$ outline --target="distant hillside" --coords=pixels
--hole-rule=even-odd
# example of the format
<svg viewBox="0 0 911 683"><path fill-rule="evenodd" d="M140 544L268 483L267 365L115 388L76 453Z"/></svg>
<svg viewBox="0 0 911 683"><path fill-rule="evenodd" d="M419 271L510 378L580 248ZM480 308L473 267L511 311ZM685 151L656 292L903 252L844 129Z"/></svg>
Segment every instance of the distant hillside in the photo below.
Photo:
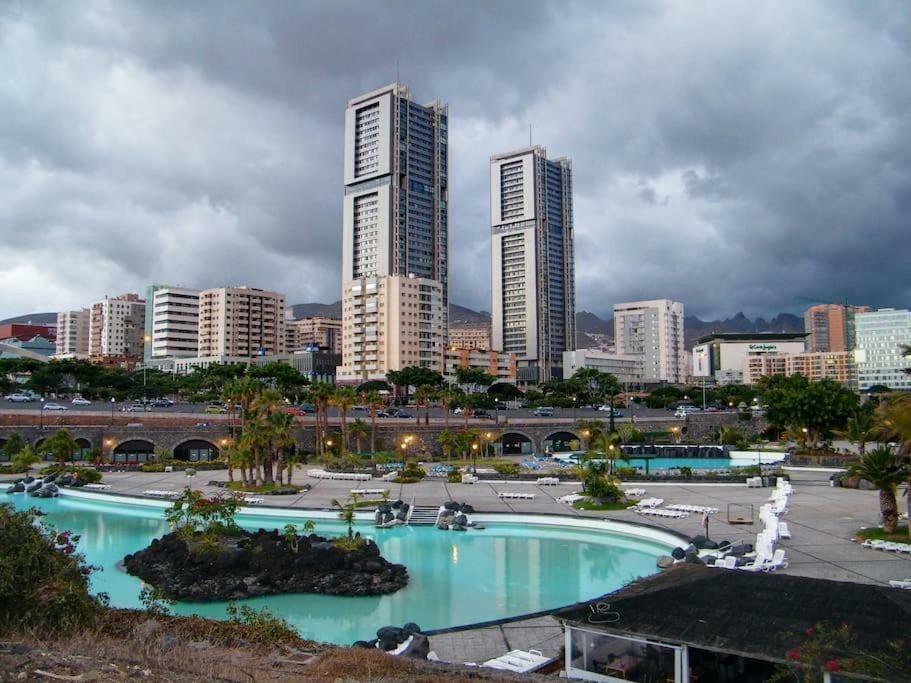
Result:
<svg viewBox="0 0 911 683"><path fill-rule="evenodd" d="M32 313L0 320L0 324L12 324L16 323L23 324L46 325L56 325L57 316L57 312L42 312L40 313Z"/></svg>
<svg viewBox="0 0 911 683"><path fill-rule="evenodd" d="M341 319L341 300L330 304L316 303L304 303L291 306L292 315L294 319L299 319L313 317L326 317L336 319Z"/></svg>
<svg viewBox="0 0 911 683"><path fill-rule="evenodd" d="M738 333L787 332L804 332L804 323L802 317L786 313L782 313L767 321L761 317L751 321L741 311L733 317L725 320L703 321L696 317L690 316L685 317L684 326L685 342L686 348L692 348L698 338L707 334L727 332Z"/></svg>
<svg viewBox="0 0 911 683"><path fill-rule="evenodd" d="M607 335L613 337L613 326L612 319L604 320L595 314L587 311L577 311L576 316L576 324L577 332L582 333L590 333Z"/></svg>
<svg viewBox="0 0 911 683"><path fill-rule="evenodd" d="M491 314L486 311L477 311L456 304L450 303L449 310L450 324L489 324L491 320Z"/></svg>

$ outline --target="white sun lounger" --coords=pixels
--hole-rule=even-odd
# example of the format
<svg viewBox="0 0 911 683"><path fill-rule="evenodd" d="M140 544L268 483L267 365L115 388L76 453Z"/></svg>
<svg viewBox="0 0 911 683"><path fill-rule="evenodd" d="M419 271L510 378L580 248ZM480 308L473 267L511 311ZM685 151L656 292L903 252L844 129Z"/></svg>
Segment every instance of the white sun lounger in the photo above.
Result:
<svg viewBox="0 0 911 683"><path fill-rule="evenodd" d="M791 534L789 530L788 524L785 522L778 522L778 533L781 538L786 539L791 539Z"/></svg>
<svg viewBox="0 0 911 683"><path fill-rule="evenodd" d="M396 471L392 471L387 473L382 476L382 479L389 482L394 481L398 478L400 472Z"/></svg>
<svg viewBox="0 0 911 683"><path fill-rule="evenodd" d="M536 480L536 485L558 485L560 482L559 478L555 477L541 477Z"/></svg>
<svg viewBox="0 0 911 683"><path fill-rule="evenodd" d="M477 476L469 473L463 473L461 476L461 483L466 484L473 484L478 483L479 479Z"/></svg>
<svg viewBox="0 0 911 683"><path fill-rule="evenodd" d="M663 504L665 500L658 498L650 498L641 500L637 503L635 507L642 508L655 508Z"/></svg>
<svg viewBox="0 0 911 683"><path fill-rule="evenodd" d="M736 567L736 563L737 557L730 555L723 558L716 559L714 564L708 566L718 568L733 569Z"/></svg>
<svg viewBox="0 0 911 683"><path fill-rule="evenodd" d="M387 491L386 489L372 488L360 488L356 489L351 489L350 492L351 495L381 495Z"/></svg>
<svg viewBox="0 0 911 683"><path fill-rule="evenodd" d="M501 499L533 500L537 495L533 493L513 492L499 492L497 496Z"/></svg>
<svg viewBox="0 0 911 683"><path fill-rule="evenodd" d="M243 503L253 505L258 505L264 503L264 498L258 497L245 497Z"/></svg>
<svg viewBox="0 0 911 683"><path fill-rule="evenodd" d="M167 498L176 497L180 495L180 493L176 491L162 490L146 490L142 494L152 497Z"/></svg>
<svg viewBox="0 0 911 683"><path fill-rule="evenodd" d="M536 670L547 664L550 660L537 650L521 651L523 650L512 650L506 654L496 658L487 661L482 664L483 667L491 668L519 673L528 673Z"/></svg>
<svg viewBox="0 0 911 683"><path fill-rule="evenodd" d="M107 484L95 483L88 483L90 484L85 484L83 488L95 490L107 490L111 488L111 485Z"/></svg>
<svg viewBox="0 0 911 683"><path fill-rule="evenodd" d="M642 488L631 488L623 491L627 497L636 497L644 495L646 493L646 489Z"/></svg>
<svg viewBox="0 0 911 683"><path fill-rule="evenodd" d="M890 587L911 590L911 578L903 580L890 580L889 583Z"/></svg>
<svg viewBox="0 0 911 683"><path fill-rule="evenodd" d="M785 551L779 547L775 551L771 559L763 565L762 570L766 572L774 571L778 569L788 568L788 562L785 556Z"/></svg>
<svg viewBox="0 0 911 683"><path fill-rule="evenodd" d="M557 499L558 502L568 504L570 505L576 501L581 500L586 497L577 493L576 493L563 496Z"/></svg>

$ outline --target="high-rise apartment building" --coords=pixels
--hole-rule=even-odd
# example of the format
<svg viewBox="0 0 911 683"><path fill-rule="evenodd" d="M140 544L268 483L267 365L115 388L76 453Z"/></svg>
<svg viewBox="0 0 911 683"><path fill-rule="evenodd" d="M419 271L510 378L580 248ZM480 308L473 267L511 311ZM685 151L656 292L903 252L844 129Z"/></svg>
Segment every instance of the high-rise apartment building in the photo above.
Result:
<svg viewBox="0 0 911 683"><path fill-rule="evenodd" d="M445 343L445 311L442 286L437 280L394 275L381 277L357 279L346 283L343 292L342 329L342 363L336 374L338 382L359 383L374 379L385 379L388 372L410 366L418 366L442 372Z"/></svg>
<svg viewBox="0 0 911 683"><path fill-rule="evenodd" d="M199 317L199 290L163 285L153 285L148 288L146 296L145 333L146 342L144 358L146 362L153 360L172 358L189 358L198 356Z"/></svg>
<svg viewBox="0 0 911 683"><path fill-rule="evenodd" d="M340 354L342 345L342 321L337 319L322 317L310 317L297 320L285 320L285 327L286 341L285 345L286 351L290 353L310 347L316 347L327 349L335 354Z"/></svg>
<svg viewBox="0 0 911 683"><path fill-rule="evenodd" d="M904 309L895 309L888 308L864 312L856 314L856 341L855 358L857 366L858 388L862 391L878 385L886 386L891 389L907 391L911 390L911 356L905 354L904 349L911 345L911 311Z"/></svg>
<svg viewBox="0 0 911 683"><path fill-rule="evenodd" d="M198 356L203 358L221 356L252 358L284 353L285 347L284 319L285 315L285 300L283 295L250 287L241 286L203 290L199 295L199 345Z"/></svg>
<svg viewBox="0 0 911 683"><path fill-rule="evenodd" d="M146 302L132 292L115 297L109 297L92 305L90 314L89 343L88 352L90 357L98 359L122 359L126 361L137 361L143 359L144 335L144 323Z"/></svg>
<svg viewBox="0 0 911 683"><path fill-rule="evenodd" d="M808 333L807 346L809 352L829 352L852 351L855 346L855 314L870 311L869 307L863 306L846 306L834 304L819 304L806 309L804 316L805 331Z"/></svg>
<svg viewBox="0 0 911 683"><path fill-rule="evenodd" d="M682 303L664 299L614 304L613 308L615 332L616 352L623 355L641 355L643 360L643 382L648 383L664 382L673 383L683 383L688 373L689 362L684 350L684 307Z"/></svg>
<svg viewBox="0 0 911 683"><path fill-rule="evenodd" d="M86 358L89 354L89 332L91 315L89 309L62 311L57 314L56 349L55 355L70 358Z"/></svg>
<svg viewBox="0 0 911 683"><path fill-rule="evenodd" d="M407 87L396 83L349 100L345 115L342 289L351 298L343 300L343 308L349 311L349 321L343 323L342 368L359 376L368 373L366 365L350 356L367 336L363 318L356 320L350 314L364 299L354 292L366 293L370 287L383 288L386 298L412 288L401 284L412 276L428 290L434 289L439 300L443 339L446 335L448 310L448 107L438 102L421 105L414 102ZM398 322L381 318L376 321L374 333L382 334L387 340L399 334ZM404 308L406 302L395 303L388 300L379 314L384 317ZM440 344L437 358L423 360L435 369L442 369L442 348ZM387 280L390 275L400 279Z"/></svg>
<svg viewBox="0 0 911 683"><path fill-rule="evenodd" d="M537 382L561 378L563 352L575 349L575 301L572 172L571 161L566 158L549 160L543 147L535 146L492 157L490 161L490 200L492 279L492 312L491 345L493 349L516 354L519 383Z"/></svg>
<svg viewBox="0 0 911 683"><path fill-rule="evenodd" d="M491 338L490 325L485 323L467 325L466 324L455 326L450 324L448 340L450 349L470 349L491 350Z"/></svg>

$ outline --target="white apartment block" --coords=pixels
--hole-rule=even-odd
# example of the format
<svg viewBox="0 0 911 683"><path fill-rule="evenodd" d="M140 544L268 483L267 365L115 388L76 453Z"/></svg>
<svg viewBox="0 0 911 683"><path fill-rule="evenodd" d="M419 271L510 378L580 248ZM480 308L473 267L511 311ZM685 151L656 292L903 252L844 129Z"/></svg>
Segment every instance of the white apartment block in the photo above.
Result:
<svg viewBox="0 0 911 683"><path fill-rule="evenodd" d="M855 359L857 368L858 388L862 391L877 385L883 385L895 390L911 391L911 376L908 372L911 367L911 357L903 353L903 347L911 346L911 311L904 309L895 309L887 308L868 312L858 312L855 316L855 328L856 338Z"/></svg>
<svg viewBox="0 0 911 683"><path fill-rule="evenodd" d="M144 338L144 324L146 301L139 299L137 294L129 293L114 297L109 297L92 305L90 313L88 355L94 358L123 358L139 360L143 358Z"/></svg>
<svg viewBox="0 0 911 683"><path fill-rule="evenodd" d="M161 285L152 285L147 291L146 302L145 334L146 340L145 361L169 358L190 358L198 356L199 316L199 290Z"/></svg>
<svg viewBox="0 0 911 683"><path fill-rule="evenodd" d="M490 161L490 195L492 298L491 345L493 349L516 354L518 361L518 379L520 383L541 382L562 376L560 369L564 352L575 348L575 301L572 172L571 161L566 158L549 160L543 147L535 146L492 157Z"/></svg>
<svg viewBox="0 0 911 683"><path fill-rule="evenodd" d="M86 358L89 354L89 334L91 313L89 309L62 311L57 314L56 351L54 356L70 358Z"/></svg>
<svg viewBox="0 0 911 683"><path fill-rule="evenodd" d="M342 321L337 319L322 317L311 317L297 320L285 320L285 327L286 341L285 345L287 352L291 353L313 346L330 350L333 354L341 354L342 340Z"/></svg>
<svg viewBox="0 0 911 683"><path fill-rule="evenodd" d="M281 294L244 286L203 290L199 296L199 357L225 356L248 358L281 354L285 352L285 335L284 331L285 299Z"/></svg>
<svg viewBox="0 0 911 683"><path fill-rule="evenodd" d="M566 351L563 355L563 379L569 379L580 368L594 369L603 373L612 374L627 388L631 386L637 386L643 384L643 356L635 354L627 355L607 352L595 349L581 349L573 351Z"/></svg>
<svg viewBox="0 0 911 683"><path fill-rule="evenodd" d="M359 383L375 379L385 380L388 372L410 366L418 366L442 372L445 337L443 291L438 281L414 277L405 277L396 275L355 280L346 283L343 290L342 307L342 364L336 372L337 382Z"/></svg>
<svg viewBox="0 0 911 683"><path fill-rule="evenodd" d="M614 319L616 350L619 355L641 355L643 364L643 382L648 383L666 382L674 384L683 383L689 372L689 360L684 350L684 307L682 303L664 299L614 304Z"/></svg>

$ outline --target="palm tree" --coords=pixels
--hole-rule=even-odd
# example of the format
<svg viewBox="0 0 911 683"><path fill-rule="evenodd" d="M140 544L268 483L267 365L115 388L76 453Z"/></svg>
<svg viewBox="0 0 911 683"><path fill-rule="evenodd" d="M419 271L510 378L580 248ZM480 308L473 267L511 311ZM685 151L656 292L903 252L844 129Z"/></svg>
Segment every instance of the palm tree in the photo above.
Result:
<svg viewBox="0 0 911 683"><path fill-rule="evenodd" d="M364 395L363 399L370 412L371 421L370 430L370 447L371 453L376 453L376 438L377 414L379 409L385 406L385 401L378 391L370 390Z"/></svg>
<svg viewBox="0 0 911 683"><path fill-rule="evenodd" d="M281 419L274 416L282 412L283 398L278 391L271 389L265 389L259 394L251 405L251 411L255 416L257 423L257 444L261 450L262 482L266 484L274 484L273 467L273 460L276 455L275 421ZM293 424L293 419L288 422Z"/></svg>
<svg viewBox="0 0 911 683"><path fill-rule="evenodd" d="M59 464L61 471L65 468L66 462L72 458L75 452L80 448L68 430L60 429L43 443L43 448L52 453Z"/></svg>
<svg viewBox="0 0 911 683"><path fill-rule="evenodd" d="M263 385L253 378L244 376L228 382L224 387L221 393L221 398L228 406L231 419L232 438L236 436L236 415L238 405L241 410L241 425L243 423L252 403L263 389Z"/></svg>
<svg viewBox="0 0 911 683"><path fill-rule="evenodd" d="M247 467L249 464L250 453L240 441L235 441L226 446L223 451L228 467L229 477L230 481L234 482L233 473L233 469L236 467L240 469L242 486L246 487L250 484L247 474Z"/></svg>
<svg viewBox="0 0 911 683"><path fill-rule="evenodd" d="M896 496L897 486L908 478L909 470L907 462L896 454L893 448L886 446L880 446L867 453L857 462L852 465L850 469L851 473L868 481L879 490L880 508L883 521L883 531L888 534L896 533L898 521L898 510Z"/></svg>
<svg viewBox="0 0 911 683"><path fill-rule="evenodd" d="M332 499L331 505L338 509L339 518L347 524L347 534L349 539L353 538L353 526L355 518L356 502L356 496L352 495L347 503L343 505L338 499Z"/></svg>
<svg viewBox="0 0 911 683"><path fill-rule="evenodd" d="M314 382L308 391L308 395L314 407L316 420L315 429L316 452L318 457L324 454L324 443L327 427L328 429L328 409L330 397L333 395L334 387L324 382Z"/></svg>
<svg viewBox="0 0 911 683"><path fill-rule="evenodd" d="M879 430L879 426L873 413L869 410L862 407L857 409L854 416L848 418L844 429L835 432L836 435L847 440L853 444L857 444L859 456L863 457L865 453L866 443L873 440Z"/></svg>
<svg viewBox="0 0 911 683"><path fill-rule="evenodd" d="M367 423L358 417L349 427L349 435L354 439L357 453L363 453L362 444L363 440L367 435L369 431Z"/></svg>
<svg viewBox="0 0 911 683"><path fill-rule="evenodd" d="M414 395L415 401L418 407L416 411L416 421L419 426L420 422L420 408L423 407L425 412L425 424L429 424L429 407L430 403L434 398L436 394L436 389L429 385L420 385L415 391Z"/></svg>
<svg viewBox="0 0 911 683"><path fill-rule="evenodd" d="M348 449L348 436L347 413L356 403L357 397L355 389L349 386L337 387L329 399L329 404L337 408L340 414L341 448L341 454L343 457Z"/></svg>
<svg viewBox="0 0 911 683"><path fill-rule="evenodd" d="M459 447L459 440L457 435L447 429L440 433L438 440L441 449L446 459L451 459L454 451L456 451Z"/></svg>
<svg viewBox="0 0 911 683"><path fill-rule="evenodd" d="M591 420L581 419L577 421L577 427L585 445L585 450L593 450L598 447L603 445L605 435L603 422L599 420Z"/></svg>
<svg viewBox="0 0 911 683"><path fill-rule="evenodd" d="M296 443L294 435L295 419L292 415L283 411L278 411L270 414L269 419L271 446L277 454L276 461L276 473L279 484L283 484L284 460L287 449L291 448Z"/></svg>
<svg viewBox="0 0 911 683"><path fill-rule="evenodd" d="M899 443L898 453L902 457L908 471L907 477L909 485L905 492L909 515L909 536L911 536L911 395L905 394L882 404L879 409L880 427L878 438L882 438L895 441Z"/></svg>

